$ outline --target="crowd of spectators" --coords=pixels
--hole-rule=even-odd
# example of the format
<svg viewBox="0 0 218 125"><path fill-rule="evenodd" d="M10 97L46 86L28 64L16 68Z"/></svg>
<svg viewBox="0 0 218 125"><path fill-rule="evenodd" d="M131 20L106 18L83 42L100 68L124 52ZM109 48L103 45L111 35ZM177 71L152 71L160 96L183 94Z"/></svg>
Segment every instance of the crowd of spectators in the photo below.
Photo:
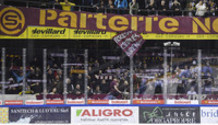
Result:
<svg viewBox="0 0 218 125"><path fill-rule="evenodd" d="M84 92L86 88L88 91L88 98L101 99L130 99L130 81L129 58L125 56L115 54L111 56L111 53L105 52L102 51L100 55L89 55L88 64L89 62L88 71L88 85L85 89L84 72L84 54L68 53L67 79L66 77L67 94L73 95L79 97L84 97ZM133 90L134 98L141 98L152 97L155 95L162 95L163 93L164 74L163 61L163 55L161 50L154 50L156 51L148 50L137 54L134 59ZM183 52L175 55L172 73L168 65L167 86L169 96L173 95L173 98L186 98L187 95L197 95L199 90L198 87L198 70L196 57L187 52ZM54 95L58 94L60 95L64 94L64 85L63 83L64 75L63 71L64 67L63 63L64 61L63 54L49 53L47 60L47 94ZM7 72L7 77L5 90L6 94L22 94L23 90L23 83L24 77L22 67L22 55L11 56L9 55L6 60L8 65ZM39 95L43 93L43 71L42 60L40 57L36 57L26 65L26 76L25 93ZM210 65L216 65L217 59L212 59L208 60L207 58L202 60L202 89L201 87L202 94L214 94L217 90L213 89L217 86L215 81L216 73ZM183 59L183 61L180 60L176 61L178 57Z"/></svg>
<svg viewBox="0 0 218 125"><path fill-rule="evenodd" d="M31 2L29 1L34 1L36 0L29 0L28 6L30 6L44 8L63 9L61 10L71 11L80 10L84 11L109 13L128 14L134 15L138 14L143 15L152 15L156 14L170 16L188 15L191 16L213 16L217 15L217 9L218 1L216 0L78 0L41 0L39 1L37 0L38 4L36 3L31 4ZM15 5L19 6L19 4L15 4L16 1L10 2L12 0L3 2L7 5ZM21 6L23 5L22 3Z"/></svg>

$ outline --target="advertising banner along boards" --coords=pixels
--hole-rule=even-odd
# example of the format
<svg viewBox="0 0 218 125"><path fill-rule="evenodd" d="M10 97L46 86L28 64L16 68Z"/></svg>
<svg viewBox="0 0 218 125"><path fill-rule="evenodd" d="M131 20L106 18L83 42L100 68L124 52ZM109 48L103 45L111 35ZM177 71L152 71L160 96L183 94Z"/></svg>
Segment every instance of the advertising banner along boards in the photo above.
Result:
<svg viewBox="0 0 218 125"><path fill-rule="evenodd" d="M200 113L201 119L201 123L207 124L210 123L216 124L215 123L217 124L218 122L218 107L201 107L200 110L201 110Z"/></svg>
<svg viewBox="0 0 218 125"><path fill-rule="evenodd" d="M0 124L8 123L9 121L9 108L5 107L6 108L0 108Z"/></svg>
<svg viewBox="0 0 218 125"><path fill-rule="evenodd" d="M9 110L9 123L21 123L25 124L31 123L44 124L49 123L47 124L58 123L71 123L71 111L70 107L15 107L11 107Z"/></svg>
<svg viewBox="0 0 218 125"><path fill-rule="evenodd" d="M138 107L100 107L102 106L96 107L72 107L71 110L71 118L72 124L94 124L94 125L98 124L102 125L103 124L118 124L116 125L125 124L138 124Z"/></svg>
<svg viewBox="0 0 218 125"><path fill-rule="evenodd" d="M199 107L140 107L139 110L139 123L156 124L172 124L176 123L176 124L180 123L184 124L187 123L192 124L196 123L200 123L200 118Z"/></svg>

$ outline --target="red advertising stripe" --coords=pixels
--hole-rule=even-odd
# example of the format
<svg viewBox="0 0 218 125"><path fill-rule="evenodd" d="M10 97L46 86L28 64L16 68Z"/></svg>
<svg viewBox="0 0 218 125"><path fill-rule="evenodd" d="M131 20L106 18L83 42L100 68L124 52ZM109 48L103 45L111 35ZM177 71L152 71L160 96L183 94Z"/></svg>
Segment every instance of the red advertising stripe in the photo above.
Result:
<svg viewBox="0 0 218 125"><path fill-rule="evenodd" d="M23 100L5 100L5 105L23 105Z"/></svg>
<svg viewBox="0 0 218 125"><path fill-rule="evenodd" d="M202 104L206 104L210 105L211 104L218 105L218 100L202 100Z"/></svg>
<svg viewBox="0 0 218 125"><path fill-rule="evenodd" d="M85 101L83 100L67 100L67 104L85 104Z"/></svg>
<svg viewBox="0 0 218 125"><path fill-rule="evenodd" d="M40 105L44 104L44 101L42 100L29 100L25 101L25 104L28 105Z"/></svg>
<svg viewBox="0 0 218 125"><path fill-rule="evenodd" d="M109 100L88 100L88 104L109 104Z"/></svg>
<svg viewBox="0 0 218 125"><path fill-rule="evenodd" d="M110 99L109 104L130 104L130 100L111 100Z"/></svg>
<svg viewBox="0 0 218 125"><path fill-rule="evenodd" d="M164 104L164 100L133 100L133 104Z"/></svg>
<svg viewBox="0 0 218 125"><path fill-rule="evenodd" d="M48 100L47 99L46 104L64 104L64 101L62 100Z"/></svg>

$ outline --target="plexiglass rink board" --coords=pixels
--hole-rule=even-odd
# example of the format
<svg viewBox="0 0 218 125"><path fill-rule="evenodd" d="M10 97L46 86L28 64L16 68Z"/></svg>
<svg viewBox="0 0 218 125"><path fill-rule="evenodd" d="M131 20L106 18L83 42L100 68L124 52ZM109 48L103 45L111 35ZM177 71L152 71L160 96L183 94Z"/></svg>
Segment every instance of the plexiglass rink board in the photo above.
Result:
<svg viewBox="0 0 218 125"><path fill-rule="evenodd" d="M198 104L199 102L199 95L201 94L199 91L199 70L200 68L198 64L198 50L187 49L183 49L178 47L168 47L166 57L167 55L167 75L166 73L167 81L167 104Z"/></svg>

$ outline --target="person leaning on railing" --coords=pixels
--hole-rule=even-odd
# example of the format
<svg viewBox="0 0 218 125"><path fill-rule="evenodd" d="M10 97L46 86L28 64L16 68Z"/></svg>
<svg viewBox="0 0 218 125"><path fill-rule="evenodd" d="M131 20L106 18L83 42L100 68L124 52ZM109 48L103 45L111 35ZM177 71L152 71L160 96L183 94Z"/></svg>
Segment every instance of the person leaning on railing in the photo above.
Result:
<svg viewBox="0 0 218 125"><path fill-rule="evenodd" d="M116 8L121 9L117 11L119 12L116 13L120 14L124 14L126 12L122 9L127 9L128 5L128 1L126 0L115 0L114 4Z"/></svg>
<svg viewBox="0 0 218 125"><path fill-rule="evenodd" d="M161 0L161 4L158 6L158 10L162 11L158 14L163 15L168 15L168 11L167 13L168 9L169 9L167 3L166 5L166 0Z"/></svg>
<svg viewBox="0 0 218 125"><path fill-rule="evenodd" d="M208 15L211 16L215 16L215 12L217 8L217 6L215 2L213 1L215 0L209 0L208 4L208 8L209 12Z"/></svg>
<svg viewBox="0 0 218 125"><path fill-rule="evenodd" d="M75 9L73 7L77 4L67 1L69 0L64 0L64 2L62 2L58 3L62 6L62 10L68 11L72 11ZM56 0L55 0L56 2L56 4L60 1Z"/></svg>
<svg viewBox="0 0 218 125"><path fill-rule="evenodd" d="M134 15L138 13L139 5L139 3L135 0L131 0L133 1L129 3L129 14L133 15L134 13Z"/></svg>
<svg viewBox="0 0 218 125"><path fill-rule="evenodd" d="M206 3L201 0L196 4L196 14L194 15L198 16L202 16L201 17L205 16L205 14L207 10Z"/></svg>
<svg viewBox="0 0 218 125"><path fill-rule="evenodd" d="M109 0L108 3L109 4L105 7L109 10L107 12L111 13L115 13L115 11L114 7L115 9L114 5L113 0Z"/></svg>
<svg viewBox="0 0 218 125"><path fill-rule="evenodd" d="M173 4L171 8L173 11L173 16L176 16L181 15L180 9L181 11L181 4L177 1L179 0L174 0Z"/></svg>

